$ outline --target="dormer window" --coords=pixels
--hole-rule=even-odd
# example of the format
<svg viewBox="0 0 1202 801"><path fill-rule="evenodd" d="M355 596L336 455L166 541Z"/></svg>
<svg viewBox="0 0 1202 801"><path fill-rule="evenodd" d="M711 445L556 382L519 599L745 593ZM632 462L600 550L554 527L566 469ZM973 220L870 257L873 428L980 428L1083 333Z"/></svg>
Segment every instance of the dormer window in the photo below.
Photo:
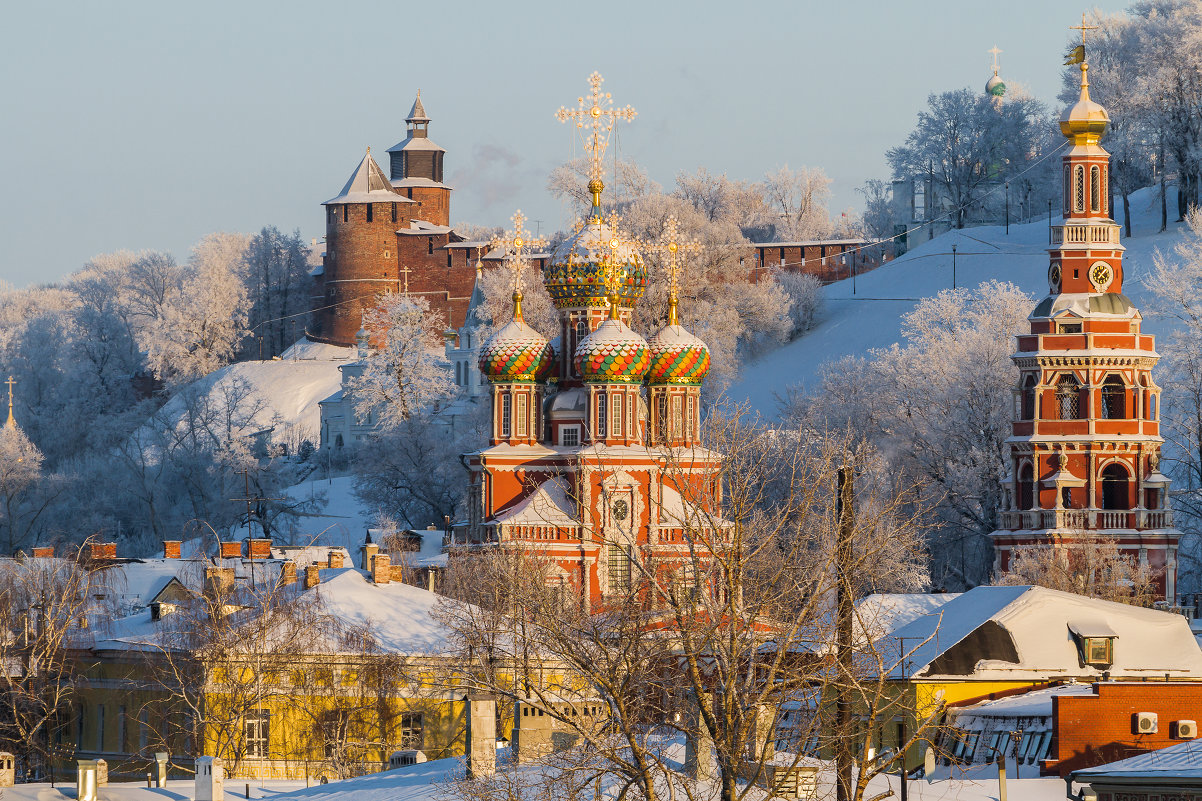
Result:
<svg viewBox="0 0 1202 801"><path fill-rule="evenodd" d="M1070 620L1068 626L1077 644L1082 664L1102 668L1108 668L1114 664L1114 641L1118 635L1108 623L1101 619L1089 619Z"/></svg>

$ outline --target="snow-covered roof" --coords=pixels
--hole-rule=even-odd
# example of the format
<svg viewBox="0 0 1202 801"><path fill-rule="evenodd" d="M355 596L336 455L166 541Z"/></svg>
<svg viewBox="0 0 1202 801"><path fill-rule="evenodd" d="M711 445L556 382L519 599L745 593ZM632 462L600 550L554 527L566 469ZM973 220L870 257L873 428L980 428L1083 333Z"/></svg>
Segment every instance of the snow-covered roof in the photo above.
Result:
<svg viewBox="0 0 1202 801"><path fill-rule="evenodd" d="M319 590L323 603L323 611L348 624L366 626L372 633L379 647L386 652L409 655L439 655L447 652L452 633L445 625L437 620L435 611L440 603L454 603L444 597L420 588L399 582L374 585L365 571L351 568L321 570Z"/></svg>
<svg viewBox="0 0 1202 801"><path fill-rule="evenodd" d="M409 113L406 119L407 122L429 122L430 120L424 108L421 98L419 89Z"/></svg>
<svg viewBox="0 0 1202 801"><path fill-rule="evenodd" d="M447 184L423 177L407 177L405 178L392 180L393 187L398 188L411 188L415 187L453 189Z"/></svg>
<svg viewBox="0 0 1202 801"><path fill-rule="evenodd" d="M331 552L341 553L346 565L352 564L351 552L346 548L341 546L315 545L272 545L271 550L272 558L290 560L297 564L297 569L301 570L308 565L317 564L321 565L328 564L328 559Z"/></svg>
<svg viewBox="0 0 1202 801"><path fill-rule="evenodd" d="M1071 683L1036 690L998 699L986 701L970 706L952 709L949 713L953 717L949 722L959 726L969 718L1016 718L1045 717L1050 719L1052 715L1053 697L1070 695L1090 695L1094 692L1091 684Z"/></svg>
<svg viewBox="0 0 1202 801"><path fill-rule="evenodd" d="M811 246L850 245L864 245L871 244L871 240L851 238L844 238L842 239L823 239L796 241L766 242L753 243L753 247L788 247Z"/></svg>
<svg viewBox="0 0 1202 801"><path fill-rule="evenodd" d="M958 593L876 593L861 599L856 605L857 617L865 629L883 636L922 617L935 611L953 599L958 597Z"/></svg>
<svg viewBox="0 0 1202 801"><path fill-rule="evenodd" d="M414 136L410 135L400 142L389 148L387 152L391 153L405 150L412 151L416 150L431 151L440 151L445 152L445 149L436 144L426 136Z"/></svg>
<svg viewBox="0 0 1202 801"><path fill-rule="evenodd" d="M494 521L499 524L514 525L572 526L580 525L580 521L576 514L576 505L570 498L568 481L562 477L555 477L541 483L537 490L524 498L512 507L494 517Z"/></svg>
<svg viewBox="0 0 1202 801"><path fill-rule="evenodd" d="M1072 771L1071 776L1077 782L1088 782L1106 779L1105 783L1128 783L1156 781L1184 780L1191 784L1202 782L1202 740L1189 740L1184 742L1103 765Z"/></svg>
<svg viewBox="0 0 1202 801"><path fill-rule="evenodd" d="M326 201L322 205L387 202L406 203L414 202L394 190L390 181L384 172L372 157L369 150L337 196Z"/></svg>
<svg viewBox="0 0 1202 801"><path fill-rule="evenodd" d="M1107 669L1115 678L1154 675L1202 677L1202 653L1182 615L1101 600L1035 586L983 586L961 594L934 611L894 630L890 635L911 650L905 661L905 673L899 665L893 676L923 679L946 675L984 680L1043 680L1056 677L1101 677L1103 668L1082 665L1070 622L1093 621L1091 625L1104 624L1115 632L1114 663Z"/></svg>
<svg viewBox="0 0 1202 801"><path fill-rule="evenodd" d="M415 219L411 221L409 227L398 229L395 233L405 235L435 235L450 233L453 229L449 226L433 224L427 221Z"/></svg>

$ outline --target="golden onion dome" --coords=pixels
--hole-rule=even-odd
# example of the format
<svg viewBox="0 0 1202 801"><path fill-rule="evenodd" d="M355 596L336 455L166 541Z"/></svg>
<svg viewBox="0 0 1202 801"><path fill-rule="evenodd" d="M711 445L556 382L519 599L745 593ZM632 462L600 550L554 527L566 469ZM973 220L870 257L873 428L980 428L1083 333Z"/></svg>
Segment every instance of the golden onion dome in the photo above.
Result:
<svg viewBox="0 0 1202 801"><path fill-rule="evenodd" d="M631 308L644 293L648 282L648 270L635 244L602 219L599 208L594 205L592 214L582 226L555 249L543 268L543 282L556 308L593 307L605 308L608 304L607 276L612 273L619 305ZM596 199L600 193L600 181L592 181L589 187Z"/></svg>
<svg viewBox="0 0 1202 801"><path fill-rule="evenodd" d="M1090 98L1088 90L1089 86L1087 73L1088 65L1082 61L1081 66L1081 89L1078 101L1064 110L1059 121L1061 132L1075 144L1097 144L1109 124L1109 117L1104 107Z"/></svg>

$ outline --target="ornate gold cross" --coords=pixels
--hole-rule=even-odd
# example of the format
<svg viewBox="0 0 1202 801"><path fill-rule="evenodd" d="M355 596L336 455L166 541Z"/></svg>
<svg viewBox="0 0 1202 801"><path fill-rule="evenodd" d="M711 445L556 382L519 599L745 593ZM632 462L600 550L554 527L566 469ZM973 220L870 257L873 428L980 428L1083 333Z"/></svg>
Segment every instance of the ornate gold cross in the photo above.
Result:
<svg viewBox="0 0 1202 801"><path fill-rule="evenodd" d="M630 106L614 108L611 93L601 92L602 76L596 70L588 77L592 88L589 95L578 98L578 109L570 109L561 106L555 117L561 122L575 120L577 128L583 129L587 126L591 128L591 133L586 134L585 147L590 159L589 177L590 181L600 181L602 174L602 162L614 125L618 120L631 121L638 113Z"/></svg>
<svg viewBox="0 0 1202 801"><path fill-rule="evenodd" d="M1081 25L1077 26L1070 26L1070 29L1080 31L1081 39L1081 45L1083 48L1086 44L1086 32L1092 30L1097 30L1099 26L1086 24L1086 12L1082 12L1082 18Z"/></svg>
<svg viewBox="0 0 1202 801"><path fill-rule="evenodd" d="M664 229L658 241L645 243L643 248L666 256L669 276L669 325L678 325L677 305L678 297L678 281L679 273L687 261L688 256L700 252L701 246L696 239L683 239L680 233L678 219L674 215L668 217L664 225Z"/></svg>
<svg viewBox="0 0 1202 801"><path fill-rule="evenodd" d="M527 266L526 258L528 250L534 252L545 247L547 243L543 237L531 237L530 232L525 227L526 218L519 209L511 218L514 227L503 235L492 238L489 243L490 248L504 248L509 256L509 266L513 273L514 293L520 293L522 285L521 280L522 273Z"/></svg>

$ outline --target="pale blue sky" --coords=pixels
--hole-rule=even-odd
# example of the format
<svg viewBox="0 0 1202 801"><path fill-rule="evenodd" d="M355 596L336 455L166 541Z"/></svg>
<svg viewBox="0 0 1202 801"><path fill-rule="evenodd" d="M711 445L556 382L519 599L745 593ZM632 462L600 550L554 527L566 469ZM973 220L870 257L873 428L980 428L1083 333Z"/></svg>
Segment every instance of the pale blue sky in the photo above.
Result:
<svg viewBox="0 0 1202 801"><path fill-rule="evenodd" d="M644 165L653 179L670 186L676 173L701 167L751 180L782 164L820 166L834 180L834 209L859 204L854 188L870 177L889 177L883 152L904 139L929 92L983 84L989 76L989 47L1002 48L1002 76L1053 103L1069 25L1079 22L1082 6L1062 0L883 2L539 2L226 2L158 2L21 3L5 8L0 54L5 98L0 137L1 278L20 286L58 279L98 253L119 249L164 248L182 259L196 239L215 230L253 231L268 223L312 237L324 234L320 202L336 194L369 144L387 169L384 150L404 137L404 118L419 87L431 118L431 138L446 148L453 220L502 225L518 207L548 230L567 226L567 212L543 188L549 169L572 154L571 130L552 119L560 105L573 105L596 68L619 104L633 104L640 116L621 132L621 154Z"/></svg>

